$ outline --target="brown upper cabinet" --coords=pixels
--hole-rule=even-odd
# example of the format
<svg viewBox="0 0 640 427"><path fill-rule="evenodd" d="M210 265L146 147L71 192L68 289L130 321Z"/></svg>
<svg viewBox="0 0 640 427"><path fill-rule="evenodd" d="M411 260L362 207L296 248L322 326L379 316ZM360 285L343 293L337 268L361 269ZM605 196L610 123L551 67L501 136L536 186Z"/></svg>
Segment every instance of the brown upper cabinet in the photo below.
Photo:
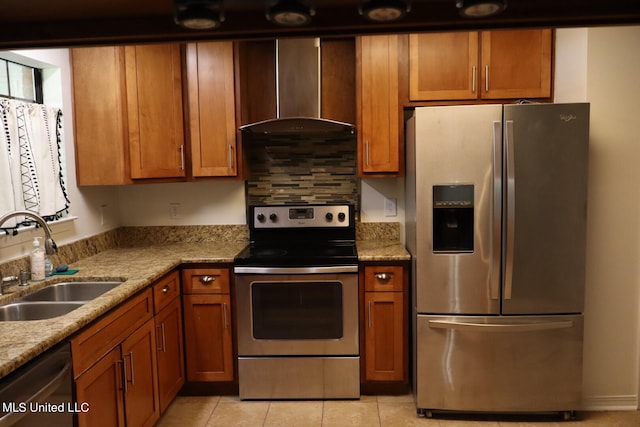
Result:
<svg viewBox="0 0 640 427"><path fill-rule="evenodd" d="M403 172L403 112L402 101L406 95L401 82L401 71L404 64L406 37L398 35L378 35L357 37L356 52L357 63L356 76L357 126L358 132L358 169L360 177L379 176L400 176Z"/></svg>
<svg viewBox="0 0 640 427"><path fill-rule="evenodd" d="M127 97L125 92L124 47L96 47L71 49L71 58L74 106L75 146L76 168L78 185L118 185L131 183L128 141Z"/></svg>
<svg viewBox="0 0 640 427"><path fill-rule="evenodd" d="M106 47L76 48L71 51L73 79L77 181L79 185L115 185L154 181L181 181L203 177L237 176L239 150L236 143L236 127L234 89L234 54L232 42L193 43L186 47L186 62L183 45L177 44L164 44ZM184 124L185 116L189 119L187 129Z"/></svg>
<svg viewBox="0 0 640 427"><path fill-rule="evenodd" d="M187 45L187 72L189 112L190 145L192 166L193 177L237 176L238 153L236 141L237 128L236 123L234 65L234 51L232 42L201 42Z"/></svg>
<svg viewBox="0 0 640 427"><path fill-rule="evenodd" d="M129 147L132 179L185 177L183 109L182 104L182 74L180 44L164 44L161 45L125 46L126 87L129 135Z"/></svg>
<svg viewBox="0 0 640 427"><path fill-rule="evenodd" d="M552 52L553 38L551 29L535 29L531 30L517 30L411 34L409 38L409 101L487 100L531 98L550 98L552 83Z"/></svg>

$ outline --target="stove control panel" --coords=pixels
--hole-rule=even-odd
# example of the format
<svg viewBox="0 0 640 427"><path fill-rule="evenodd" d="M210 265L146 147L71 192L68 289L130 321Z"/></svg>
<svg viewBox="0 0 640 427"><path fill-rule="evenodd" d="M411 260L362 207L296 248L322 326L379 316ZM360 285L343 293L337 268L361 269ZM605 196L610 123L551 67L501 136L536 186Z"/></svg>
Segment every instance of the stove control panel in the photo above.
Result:
<svg viewBox="0 0 640 427"><path fill-rule="evenodd" d="M253 217L253 224L255 228L290 228L313 227L347 227L351 226L350 205L298 205L296 206L253 206L251 209Z"/></svg>

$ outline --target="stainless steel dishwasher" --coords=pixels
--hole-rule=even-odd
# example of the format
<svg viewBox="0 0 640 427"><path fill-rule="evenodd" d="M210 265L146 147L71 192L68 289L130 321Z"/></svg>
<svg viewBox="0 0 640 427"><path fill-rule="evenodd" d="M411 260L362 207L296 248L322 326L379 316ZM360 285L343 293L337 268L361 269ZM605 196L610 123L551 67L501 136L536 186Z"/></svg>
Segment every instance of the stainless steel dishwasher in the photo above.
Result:
<svg viewBox="0 0 640 427"><path fill-rule="evenodd" d="M82 406L72 402L72 387L71 356L69 343L65 342L54 347L0 380L0 427L10 426L15 427L39 426L56 427L70 427L74 425L74 413L82 410Z"/></svg>

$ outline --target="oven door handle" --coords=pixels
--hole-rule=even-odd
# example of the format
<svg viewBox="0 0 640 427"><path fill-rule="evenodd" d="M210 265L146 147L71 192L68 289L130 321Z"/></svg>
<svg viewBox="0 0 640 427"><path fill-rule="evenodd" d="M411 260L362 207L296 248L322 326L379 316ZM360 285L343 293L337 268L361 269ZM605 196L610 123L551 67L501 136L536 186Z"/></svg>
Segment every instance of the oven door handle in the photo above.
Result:
<svg viewBox="0 0 640 427"><path fill-rule="evenodd" d="M234 273L239 274L309 274L332 273L358 273L358 265L346 265L344 266L330 266L308 267L262 267L240 266L234 266Z"/></svg>

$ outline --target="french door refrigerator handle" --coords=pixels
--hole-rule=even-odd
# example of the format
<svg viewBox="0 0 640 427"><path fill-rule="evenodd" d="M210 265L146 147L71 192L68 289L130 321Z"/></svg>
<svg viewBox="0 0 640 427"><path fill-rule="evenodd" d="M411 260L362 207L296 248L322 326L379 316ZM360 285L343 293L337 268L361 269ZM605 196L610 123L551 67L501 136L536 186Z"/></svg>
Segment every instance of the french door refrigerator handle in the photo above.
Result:
<svg viewBox="0 0 640 427"><path fill-rule="evenodd" d="M502 125L501 121L494 121L493 124L492 158L493 166L493 201L491 207L491 229L490 248L491 254L490 277L490 299L497 300L500 296L500 273L501 251L500 245L501 241L502 179L501 169L502 161Z"/></svg>
<svg viewBox="0 0 640 427"><path fill-rule="evenodd" d="M507 120L505 123L505 141L506 177L507 181L506 190L506 223L505 246L505 266L504 289L504 299L508 300L512 298L513 276L514 246L515 238L515 189L516 185L515 176L514 130L513 128L514 124L513 120Z"/></svg>
<svg viewBox="0 0 640 427"><path fill-rule="evenodd" d="M445 329L470 332L478 332L501 333L541 331L570 328L574 326L571 320L547 322L540 322L517 324L503 324L481 323L461 322L441 320L428 320L429 327L433 329Z"/></svg>

